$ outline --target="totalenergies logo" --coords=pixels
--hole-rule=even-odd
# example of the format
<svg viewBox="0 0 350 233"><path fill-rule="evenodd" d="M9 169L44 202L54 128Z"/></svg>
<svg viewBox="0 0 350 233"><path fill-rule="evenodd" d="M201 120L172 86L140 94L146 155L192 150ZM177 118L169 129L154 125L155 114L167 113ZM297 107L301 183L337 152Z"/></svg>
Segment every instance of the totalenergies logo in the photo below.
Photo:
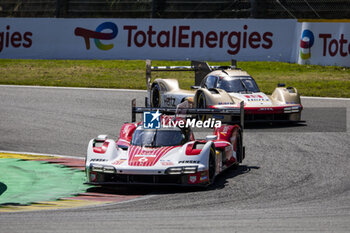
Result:
<svg viewBox="0 0 350 233"><path fill-rule="evenodd" d="M311 56L311 47L313 46L314 42L314 35L312 31L306 29L306 30L303 31L301 38L300 47L301 47L300 52L300 57L305 60L310 58Z"/></svg>
<svg viewBox="0 0 350 233"><path fill-rule="evenodd" d="M104 44L99 40L110 40L114 39L117 35L118 33L118 29L117 25L111 22L104 22L97 27L95 31L79 27L76 28L74 32L76 36L80 36L83 37L85 42L86 48L88 51L90 48L90 38L93 38L96 46L99 49L104 50L108 50L112 49L114 45L112 44ZM111 32L105 33L101 32L107 29L111 30Z"/></svg>

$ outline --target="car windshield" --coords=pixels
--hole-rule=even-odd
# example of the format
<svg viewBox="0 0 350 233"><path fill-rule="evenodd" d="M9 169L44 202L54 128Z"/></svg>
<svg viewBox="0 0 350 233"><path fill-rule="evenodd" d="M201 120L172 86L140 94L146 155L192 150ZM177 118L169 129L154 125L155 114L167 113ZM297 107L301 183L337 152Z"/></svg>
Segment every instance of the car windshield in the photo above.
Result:
<svg viewBox="0 0 350 233"><path fill-rule="evenodd" d="M238 77L224 78L218 81L218 88L225 90L227 92L233 92L237 93L246 92L244 93L251 92L260 92L260 91L258 87L253 78L252 78L248 76L241 76L243 77Z"/></svg>
<svg viewBox="0 0 350 233"><path fill-rule="evenodd" d="M141 146L156 147L167 146L171 146L182 145L183 144L185 140L185 136L181 131L181 130L177 128L167 129L147 129L139 128L134 133L132 138L131 145Z"/></svg>

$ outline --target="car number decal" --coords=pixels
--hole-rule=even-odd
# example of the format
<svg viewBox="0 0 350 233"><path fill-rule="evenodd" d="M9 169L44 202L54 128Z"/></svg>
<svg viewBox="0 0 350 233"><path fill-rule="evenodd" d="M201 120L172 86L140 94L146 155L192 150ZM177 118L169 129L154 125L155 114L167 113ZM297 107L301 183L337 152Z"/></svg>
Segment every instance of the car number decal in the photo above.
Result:
<svg viewBox="0 0 350 233"><path fill-rule="evenodd" d="M164 104L167 106L175 106L175 103L176 99L172 97L165 97L164 100Z"/></svg>

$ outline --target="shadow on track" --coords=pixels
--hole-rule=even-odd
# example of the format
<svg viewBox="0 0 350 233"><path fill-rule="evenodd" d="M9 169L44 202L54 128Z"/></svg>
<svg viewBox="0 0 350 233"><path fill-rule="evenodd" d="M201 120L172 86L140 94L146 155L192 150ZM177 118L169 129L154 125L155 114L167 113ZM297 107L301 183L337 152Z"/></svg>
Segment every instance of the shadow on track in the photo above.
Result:
<svg viewBox="0 0 350 233"><path fill-rule="evenodd" d="M151 193L153 188L155 187L149 186L136 186L118 185L108 185L104 186L97 186L89 188L86 192L89 193L89 192L94 193L106 194L123 195L129 196L134 195L146 195Z"/></svg>
<svg viewBox="0 0 350 233"><path fill-rule="evenodd" d="M134 186L130 185L112 186L114 185L106 186L99 186L93 187L88 189L87 192L106 194L123 195L146 195L148 194L159 195L175 193L184 193L206 191L226 188L225 187L228 179L231 179L244 174L249 173L252 169L257 169L261 168L257 166L252 166L240 165L240 166L233 168L228 169L216 177L214 184L207 187L200 187L196 186L192 187L172 186L142 185Z"/></svg>
<svg viewBox="0 0 350 233"><path fill-rule="evenodd" d="M251 122L245 123L244 128L247 129L252 130L256 129L263 130L276 131L280 131L280 129L284 129L303 128L308 126L306 122L302 121L300 122L273 122L275 123L267 122Z"/></svg>
<svg viewBox="0 0 350 233"><path fill-rule="evenodd" d="M260 169L260 167L258 166L254 166L240 165L240 166L228 169L222 173L217 176L215 180L214 184L210 185L207 189L208 190L223 189L228 182L227 181L227 180L250 172L251 170L256 169Z"/></svg>

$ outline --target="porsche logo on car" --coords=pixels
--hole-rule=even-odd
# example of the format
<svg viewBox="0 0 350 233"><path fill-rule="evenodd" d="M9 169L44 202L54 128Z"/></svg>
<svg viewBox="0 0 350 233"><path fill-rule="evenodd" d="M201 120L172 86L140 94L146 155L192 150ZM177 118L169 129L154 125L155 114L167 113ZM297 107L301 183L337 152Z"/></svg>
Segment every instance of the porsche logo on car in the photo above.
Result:
<svg viewBox="0 0 350 233"><path fill-rule="evenodd" d="M142 163L145 162L149 161L148 160L147 158L143 157L138 160L138 161Z"/></svg>

